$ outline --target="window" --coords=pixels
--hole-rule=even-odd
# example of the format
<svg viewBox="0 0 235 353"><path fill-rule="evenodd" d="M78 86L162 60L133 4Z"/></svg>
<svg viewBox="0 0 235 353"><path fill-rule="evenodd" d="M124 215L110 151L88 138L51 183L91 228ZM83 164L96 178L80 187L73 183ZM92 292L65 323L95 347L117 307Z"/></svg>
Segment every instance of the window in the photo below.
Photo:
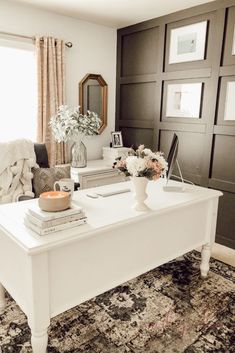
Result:
<svg viewBox="0 0 235 353"><path fill-rule="evenodd" d="M19 138L26 138L36 142L37 114L37 97L36 60L34 52L34 45L22 42L0 39L0 143Z"/></svg>

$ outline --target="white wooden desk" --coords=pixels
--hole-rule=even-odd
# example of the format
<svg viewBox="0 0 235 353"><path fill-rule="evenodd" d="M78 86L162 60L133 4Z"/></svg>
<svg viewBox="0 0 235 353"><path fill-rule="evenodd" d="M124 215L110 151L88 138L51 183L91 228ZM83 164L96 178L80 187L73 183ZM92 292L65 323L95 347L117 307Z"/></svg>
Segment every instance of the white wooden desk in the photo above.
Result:
<svg viewBox="0 0 235 353"><path fill-rule="evenodd" d="M23 224L23 217L26 209L38 200L27 201L0 206L0 283L0 309L4 310L4 286L16 301L27 316L32 336L31 340L34 353L46 353L48 337L47 332L51 318L89 299L175 258L193 249L202 245L202 255L201 272L202 276L206 276L209 269L210 250L215 238L215 234L218 199L221 193L217 191L196 187L186 186L186 191L181 193L171 192L164 192L162 188L162 181L149 183L147 203L152 210L146 213L138 213L131 208L133 201L131 192L104 198L92 199L86 196L87 190L77 191L74 198L85 208L89 224L68 230L41 237L26 228ZM129 182L118 184L110 185L104 188L116 189L127 186Z"/></svg>

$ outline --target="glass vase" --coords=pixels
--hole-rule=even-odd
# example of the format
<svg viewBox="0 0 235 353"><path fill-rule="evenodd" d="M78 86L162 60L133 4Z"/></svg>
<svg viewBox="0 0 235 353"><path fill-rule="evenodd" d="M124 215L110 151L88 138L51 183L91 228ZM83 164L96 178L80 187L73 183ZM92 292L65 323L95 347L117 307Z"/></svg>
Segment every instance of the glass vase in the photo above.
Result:
<svg viewBox="0 0 235 353"><path fill-rule="evenodd" d="M72 155L71 166L77 168L83 168L87 166L87 150L85 144L81 141L75 141L73 145L72 146L71 153Z"/></svg>

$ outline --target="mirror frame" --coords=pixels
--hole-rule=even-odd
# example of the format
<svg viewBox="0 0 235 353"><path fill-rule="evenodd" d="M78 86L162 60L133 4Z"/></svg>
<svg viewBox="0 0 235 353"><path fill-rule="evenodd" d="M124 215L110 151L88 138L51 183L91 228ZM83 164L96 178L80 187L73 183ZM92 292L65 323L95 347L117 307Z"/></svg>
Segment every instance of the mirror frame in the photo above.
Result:
<svg viewBox="0 0 235 353"><path fill-rule="evenodd" d="M96 80L99 84L101 88L102 102L102 109L101 116L102 124L99 130L99 134L101 134L106 127L107 125L107 101L108 85L100 74L94 74L88 73L79 83L79 102L81 109L82 114L84 114L84 87L87 81L90 79Z"/></svg>

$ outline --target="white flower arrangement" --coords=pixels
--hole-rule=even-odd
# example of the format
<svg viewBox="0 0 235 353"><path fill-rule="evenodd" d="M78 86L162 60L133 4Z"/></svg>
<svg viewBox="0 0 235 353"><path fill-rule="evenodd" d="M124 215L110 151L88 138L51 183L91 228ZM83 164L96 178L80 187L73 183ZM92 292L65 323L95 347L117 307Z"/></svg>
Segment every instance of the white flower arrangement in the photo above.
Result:
<svg viewBox="0 0 235 353"><path fill-rule="evenodd" d="M159 152L153 152L149 149L145 149L144 145L140 145L136 151L132 150L129 154L129 156L124 159L118 158L116 162L114 163L113 167L118 169L122 172L127 176L140 177L145 177L150 180L156 180L165 174L168 168L168 164L163 156L163 153Z"/></svg>
<svg viewBox="0 0 235 353"><path fill-rule="evenodd" d="M95 112L87 111L87 114L80 114L80 107L78 106L74 108L70 108L66 105L63 105L58 108L57 114L51 117L49 125L50 125L53 134L57 142L66 142L69 140L82 140L83 136L88 136L97 135L101 124L101 120Z"/></svg>

